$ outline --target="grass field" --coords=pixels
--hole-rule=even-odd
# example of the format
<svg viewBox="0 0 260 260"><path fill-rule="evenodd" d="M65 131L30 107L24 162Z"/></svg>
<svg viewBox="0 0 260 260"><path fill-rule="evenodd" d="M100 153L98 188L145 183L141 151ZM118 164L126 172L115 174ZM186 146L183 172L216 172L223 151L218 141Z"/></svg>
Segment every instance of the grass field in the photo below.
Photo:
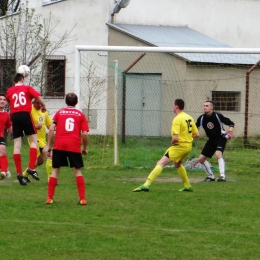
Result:
<svg viewBox="0 0 260 260"><path fill-rule="evenodd" d="M227 183L208 183L202 182L205 176L203 172L188 172L194 191L193 193L181 193L177 190L183 186L175 169L166 168L152 186L150 192L144 193L133 193L132 190L142 183L149 173L150 169L121 168L121 167L82 169L86 178L88 206L77 206L78 199L74 176L68 168L63 168L59 180L60 185L56 189L53 205L45 205L47 190L47 179L43 165L37 169L42 180L33 182L25 186L20 186L16 180L11 155L11 147L8 146L12 178L0 181L0 190L1 194L0 207L1 216L0 223L0 258L5 260L54 259L70 260L100 259L104 260L167 259L190 259L194 260L213 259L236 259L255 260L259 259L260 225L260 191L259 187L260 177L258 166L250 166L245 163L238 167L239 161L227 160ZM227 157L236 152L240 154L239 160L245 151L240 150L227 152ZM27 148L24 144L23 156L24 165L27 160Z"/></svg>

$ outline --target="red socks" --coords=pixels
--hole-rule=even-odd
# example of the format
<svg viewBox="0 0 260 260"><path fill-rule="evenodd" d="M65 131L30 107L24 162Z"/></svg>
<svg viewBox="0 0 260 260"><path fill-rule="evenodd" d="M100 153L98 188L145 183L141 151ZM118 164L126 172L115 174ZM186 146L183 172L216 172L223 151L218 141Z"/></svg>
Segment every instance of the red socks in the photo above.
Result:
<svg viewBox="0 0 260 260"><path fill-rule="evenodd" d="M50 176L48 183L48 197L49 199L53 199L55 191L55 189L57 185L57 178L51 177Z"/></svg>
<svg viewBox="0 0 260 260"><path fill-rule="evenodd" d="M84 196L86 196L85 192L86 190L84 178L83 176L77 176L76 178L76 182L78 190L79 199L82 200L82 199L86 199L86 197Z"/></svg>
<svg viewBox="0 0 260 260"><path fill-rule="evenodd" d="M22 154L13 154L14 164L15 162L16 171L17 173L22 174L23 171L22 170L21 155Z"/></svg>
<svg viewBox="0 0 260 260"><path fill-rule="evenodd" d="M37 158L37 149L35 148L30 148L29 151L29 161L28 168L33 169L35 169L35 166Z"/></svg>
<svg viewBox="0 0 260 260"><path fill-rule="evenodd" d="M6 155L2 156L0 158L0 163L1 171L3 172L7 172L8 168L8 160Z"/></svg>

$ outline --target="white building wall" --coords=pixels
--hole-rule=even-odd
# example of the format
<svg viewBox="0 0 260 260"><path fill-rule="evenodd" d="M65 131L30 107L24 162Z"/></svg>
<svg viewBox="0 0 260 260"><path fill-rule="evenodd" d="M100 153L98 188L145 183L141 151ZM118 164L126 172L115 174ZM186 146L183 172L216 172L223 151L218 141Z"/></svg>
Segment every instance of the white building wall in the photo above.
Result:
<svg viewBox="0 0 260 260"><path fill-rule="evenodd" d="M186 25L191 28L234 47L253 47L258 48L260 40L258 16L260 8L260 1L256 0L172 0L150 0L148 1L132 0L131 1L127 8L116 16L116 22L121 23L138 24L171 26Z"/></svg>
<svg viewBox="0 0 260 260"><path fill-rule="evenodd" d="M122 8L119 13L114 16L115 23L122 23L172 26L185 25L204 34L223 42L233 47L259 47L260 38L258 20L258 15L260 8L260 1L254 0L198 0L194 1L188 0L151 0L147 1L131 0L129 4L126 8ZM105 22L111 22L111 15L115 5L116 0L67 0L44 6L42 4L43 0L30 0L29 5L34 8L46 18L51 11L53 24L59 23L55 31L58 35L76 25L72 33L76 35L77 39L71 42L64 50L63 54L65 53L69 60L67 76L74 76L74 71L69 67L74 68L74 45L108 45L108 29Z"/></svg>

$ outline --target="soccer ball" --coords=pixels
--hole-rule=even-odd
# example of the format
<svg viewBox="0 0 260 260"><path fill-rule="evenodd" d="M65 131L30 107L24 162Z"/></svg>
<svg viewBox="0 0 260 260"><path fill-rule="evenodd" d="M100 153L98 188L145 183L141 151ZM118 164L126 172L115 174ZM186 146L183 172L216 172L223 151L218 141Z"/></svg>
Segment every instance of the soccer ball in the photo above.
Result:
<svg viewBox="0 0 260 260"><path fill-rule="evenodd" d="M30 68L26 65L22 65L18 67L17 72L18 73L22 74L25 78L29 76L30 72Z"/></svg>

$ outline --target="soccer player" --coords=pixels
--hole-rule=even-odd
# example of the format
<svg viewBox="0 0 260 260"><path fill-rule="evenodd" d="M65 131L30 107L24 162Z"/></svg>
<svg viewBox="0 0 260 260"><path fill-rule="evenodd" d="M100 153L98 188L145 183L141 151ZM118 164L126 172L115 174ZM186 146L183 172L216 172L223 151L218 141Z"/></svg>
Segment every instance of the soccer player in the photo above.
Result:
<svg viewBox="0 0 260 260"><path fill-rule="evenodd" d="M172 134L171 145L167 150L161 159L157 162L156 166L149 175L145 183L132 191L135 192L139 192L143 191L148 192L153 181L159 176L162 171L164 166L168 164L172 161L178 172L181 178L184 183L184 187L178 191L184 191L191 192L194 190L191 186L187 175L186 170L182 164L182 162L186 159L192 148L192 143L193 139L199 136L198 130L192 117L183 111L184 109L184 101L181 99L177 99L174 101L173 110L177 116L173 119L172 123L171 134Z"/></svg>
<svg viewBox="0 0 260 260"><path fill-rule="evenodd" d="M42 109L42 105L40 101L38 100L34 100L32 106L31 115L37 131L37 138L38 144L37 155L37 159L35 167L42 165L44 161L44 157L46 157L46 170L48 181L52 170L52 159L48 155L47 143L46 138L46 128L49 129L52 123L52 120L48 112L48 111ZM23 172L23 176L26 178L27 182L30 182L28 175L27 169Z"/></svg>
<svg viewBox="0 0 260 260"><path fill-rule="evenodd" d="M61 109L56 112L53 118L53 122L49 129L47 146L49 151L50 146L54 132L56 132L52 154L52 165L53 169L48 184L48 197L45 204L52 204L58 177L60 171L60 167L64 166L68 166L68 160L75 176L79 198L78 205L86 205L87 203L85 192L85 182L81 170L82 167L84 167L83 162L82 155L87 155L88 151L87 150L89 126L85 116L82 112L75 108L78 102L78 98L76 94L72 93L68 93L65 98L65 100L67 107ZM81 152L81 135L83 140L83 149Z"/></svg>
<svg viewBox="0 0 260 260"><path fill-rule="evenodd" d="M12 132L12 124L9 113L8 112L4 110L7 103L5 95L2 93L0 93L0 170L1 168L0 176L0 180L1 180L8 177L9 178L12 176L8 170L8 159L6 153L5 133L5 129L7 129L11 134Z"/></svg>
<svg viewBox="0 0 260 260"><path fill-rule="evenodd" d="M36 131L31 115L31 101L34 99L38 100L42 105L42 108L45 109L45 104L39 93L32 87L24 84L24 75L17 73L14 77L14 85L7 90L6 94L6 98L9 103L11 114L11 119L13 127L13 134L14 144L13 157L16 169L18 182L22 185L27 185L27 181L22 174L23 170L22 169L21 152L22 138L24 134L27 135L30 141L29 158L28 168L27 171L34 179L39 180L39 177L35 168L35 164L37 156L37 136Z"/></svg>
<svg viewBox="0 0 260 260"><path fill-rule="evenodd" d="M204 114L198 117L196 124L198 128L202 127L204 129L208 139L202 150L201 154L199 157L199 161L202 165L203 168L207 175L205 179L206 182L215 181L215 177L213 173L207 160L205 159L210 158L215 154L218 160L220 176L216 181L222 182L226 182L225 169L225 162L223 158L223 153L228 139L232 138L233 127L234 129L234 123L228 118L219 113L214 112L214 106L212 101L206 101L204 104ZM222 124L229 126L229 130L226 132Z"/></svg>

